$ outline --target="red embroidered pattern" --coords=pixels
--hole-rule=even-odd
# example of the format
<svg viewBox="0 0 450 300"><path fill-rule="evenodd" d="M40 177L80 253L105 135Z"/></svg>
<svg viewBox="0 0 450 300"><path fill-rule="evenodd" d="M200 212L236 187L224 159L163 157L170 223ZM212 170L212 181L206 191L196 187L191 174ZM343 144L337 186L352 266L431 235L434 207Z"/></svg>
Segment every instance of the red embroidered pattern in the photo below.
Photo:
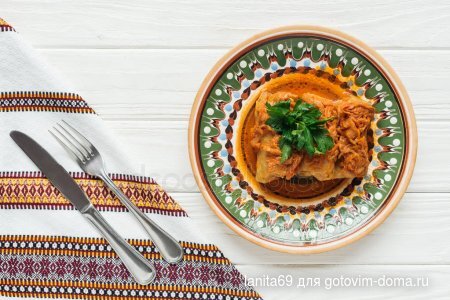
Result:
<svg viewBox="0 0 450 300"><path fill-rule="evenodd" d="M0 236L0 295L15 296L46 297L91 298L111 296L120 298L128 296L133 297L155 297L163 299L184 299L188 298L207 299L225 299L230 295L234 299L261 299L251 287L246 286L243 277L215 246L182 242L185 254L184 260L178 264L169 264L162 260L159 254L149 241L137 240L129 241L133 246L147 257L151 256L157 273L155 280L151 285L145 286L137 285L121 262L103 239L63 237L25 236Z"/></svg>
<svg viewBox="0 0 450 300"><path fill-rule="evenodd" d="M2 172L0 175L0 208L17 209L75 209L68 201L40 172ZM128 198L144 211L166 215L179 216L187 216L186 212L182 209L176 201L170 196L151 178L117 174L111 174L112 178ZM116 197L104 184L101 180L96 179L84 173L71 173L71 174L96 207L104 211L127 211Z"/></svg>

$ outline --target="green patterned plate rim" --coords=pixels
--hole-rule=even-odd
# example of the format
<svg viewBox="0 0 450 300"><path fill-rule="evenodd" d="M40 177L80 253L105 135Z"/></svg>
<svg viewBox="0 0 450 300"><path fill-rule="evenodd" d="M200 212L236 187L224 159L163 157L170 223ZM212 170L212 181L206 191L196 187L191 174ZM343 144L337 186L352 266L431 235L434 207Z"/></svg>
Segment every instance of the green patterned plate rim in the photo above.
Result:
<svg viewBox="0 0 450 300"><path fill-rule="evenodd" d="M201 190L210 205L223 221L242 236L262 246L279 251L302 253L322 252L342 246L368 233L386 218L401 198L409 182L415 162L417 136L413 110L406 91L398 78L386 62L370 48L350 36L327 28L304 26L280 28L265 32L246 41L232 50L213 68L200 89L192 110L189 133L189 149L193 170ZM342 81L344 88L371 104L375 109L375 116L372 125L374 144L371 160L367 174L361 179L355 179L339 193L316 205L283 205L260 196L258 189L253 187L243 178L235 159L236 131L240 123L240 113L247 104L246 100L266 82L289 73L312 71Z"/></svg>

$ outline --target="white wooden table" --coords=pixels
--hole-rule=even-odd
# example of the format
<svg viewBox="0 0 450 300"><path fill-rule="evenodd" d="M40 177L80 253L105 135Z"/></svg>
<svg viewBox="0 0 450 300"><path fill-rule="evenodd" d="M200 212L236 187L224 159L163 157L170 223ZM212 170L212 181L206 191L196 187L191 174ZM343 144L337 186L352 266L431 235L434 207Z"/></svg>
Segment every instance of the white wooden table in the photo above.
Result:
<svg viewBox="0 0 450 300"><path fill-rule="evenodd" d="M131 153L141 164L142 172L155 177L180 202L211 241L218 245L246 276L273 276L290 274L295 278L322 278L341 276L408 276L429 278L429 286L421 288L383 287L359 287L327 289L323 286L302 288L292 287L261 287L257 289L268 299L292 299L310 297L314 299L373 299L395 296L402 299L450 298L450 141L450 99L448 91L450 76L450 6L448 1L301 1L289 0L270 2L251 0L243 1L121 0L33 1L0 0L1 17L8 21L69 79L100 115L130 148ZM387 221L371 235L345 248L317 255L299 256L272 252L256 246L237 236L215 217L197 190L189 165L187 149L187 128L190 109L196 91L208 70L233 45L262 30L277 26L299 23L331 26L355 36L377 49L397 71L409 91L415 109L419 132L419 154L414 177L403 201Z"/></svg>

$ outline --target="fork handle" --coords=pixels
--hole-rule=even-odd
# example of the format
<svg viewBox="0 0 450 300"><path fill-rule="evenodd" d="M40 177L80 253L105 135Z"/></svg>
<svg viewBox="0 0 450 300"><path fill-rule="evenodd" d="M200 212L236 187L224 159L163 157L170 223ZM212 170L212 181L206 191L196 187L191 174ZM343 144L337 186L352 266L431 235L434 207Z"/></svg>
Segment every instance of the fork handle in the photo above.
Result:
<svg viewBox="0 0 450 300"><path fill-rule="evenodd" d="M146 285L150 283L155 277L156 272L151 263L140 253L129 244L111 227L94 206L92 205L82 212L82 214L99 232L108 242L130 272L133 277L139 284Z"/></svg>
<svg viewBox="0 0 450 300"><path fill-rule="evenodd" d="M99 175L99 176L136 218L150 236L151 239L159 251L162 257L169 263L178 263L183 257L183 249L179 243L168 233L152 220L133 203L128 198L116 185L105 171L104 173Z"/></svg>

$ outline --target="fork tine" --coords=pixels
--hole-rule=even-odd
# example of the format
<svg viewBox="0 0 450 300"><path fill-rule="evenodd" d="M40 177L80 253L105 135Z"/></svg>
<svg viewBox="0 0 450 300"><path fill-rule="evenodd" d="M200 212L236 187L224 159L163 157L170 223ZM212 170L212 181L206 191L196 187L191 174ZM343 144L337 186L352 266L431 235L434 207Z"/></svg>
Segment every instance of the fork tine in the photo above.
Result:
<svg viewBox="0 0 450 300"><path fill-rule="evenodd" d="M84 141L84 145L90 149L95 149L94 145L83 135L77 130L67 122L64 120L60 120L81 140L83 143ZM91 152L93 151L88 151Z"/></svg>
<svg viewBox="0 0 450 300"><path fill-rule="evenodd" d="M59 132L63 135L64 135L67 140L80 152L83 154L86 160L90 159L93 151L91 149L87 149L88 147L81 142L68 130L63 126L57 122L57 126L54 126L55 130L58 126L63 132L57 131Z"/></svg>
<svg viewBox="0 0 450 300"><path fill-rule="evenodd" d="M52 128L58 133L60 137L57 136L53 131L49 130L48 130L51 135L58 141L63 148L77 160L78 160L84 163L86 159L85 158L83 154L73 145L71 141L66 138L56 127Z"/></svg>

